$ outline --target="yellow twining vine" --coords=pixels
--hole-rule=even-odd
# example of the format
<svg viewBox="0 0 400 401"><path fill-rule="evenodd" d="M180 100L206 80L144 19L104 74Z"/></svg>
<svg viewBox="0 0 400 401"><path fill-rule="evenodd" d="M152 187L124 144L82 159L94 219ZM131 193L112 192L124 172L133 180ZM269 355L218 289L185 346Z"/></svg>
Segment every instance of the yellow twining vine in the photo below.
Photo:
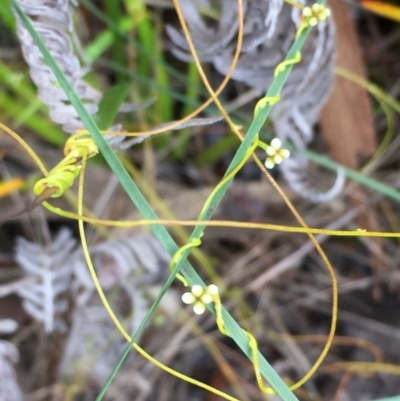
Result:
<svg viewBox="0 0 400 401"><path fill-rule="evenodd" d="M79 132L69 138L69 144L64 148L65 155L65 159L49 172L47 170L33 149L17 134L9 128L0 122L0 127L18 142L27 152L32 158L46 177L41 180L37 195L40 196L47 190L51 190L51 196L57 193L60 197L72 184L71 179L71 170L73 176L77 171L84 171L87 158L93 157L97 151L97 147L87 134L87 132ZM80 174L78 193L78 214L74 216L78 221L79 229L83 252L95 287L104 306L118 330L128 342L131 342L132 338L123 326L114 312L102 288L92 262L88 248L84 227L83 204L84 174ZM208 385L183 374L173 369L154 358L138 345L134 343L133 348L146 359L164 371L180 379L218 395L230 401L241 401L236 398L229 395ZM60 178L57 173L63 171L65 176L64 179L53 179L55 176ZM68 170L63 168L67 165L71 167ZM62 166L58 172L57 166Z"/></svg>
<svg viewBox="0 0 400 401"><path fill-rule="evenodd" d="M115 325L120 332L127 341L131 342L132 338L123 326L113 310L102 288L93 264L89 251L86 238L86 234L84 228L84 220L80 218L78 220L79 231L81 238L82 247L88 268L96 289L103 304ZM135 342L132 345L134 349L146 359L164 371L180 379L216 394L230 401L239 401L238 399L229 395L206 384L194 379L179 372L160 362L149 354ZM78 194L78 216L82 216L83 206L84 173L80 175ZM81 165L85 167L86 158L83 158Z"/></svg>
<svg viewBox="0 0 400 401"><path fill-rule="evenodd" d="M79 131L67 141L64 151L65 158L48 173L38 157L34 153L24 142L13 135L29 153L46 176L34 185L34 193L39 197L57 197L63 195L84 168L87 159L97 154L99 149L86 131ZM289 156L289 152L281 147L280 141L276 138L268 145L257 138L239 163L220 183L210 195L202 210L206 210L221 187L231 180L253 154L257 147L263 148L268 156L265 162L265 167L270 168L280 163ZM221 301L218 294L218 289L214 284L204 288L195 284L192 288L190 293L185 293L182 297L183 302L194 305L194 312L199 314L204 312L208 304L213 303L215 308L217 326L224 335L229 335L224 326ZM68 217L78 218L84 252L95 285L105 306L117 327L127 340L131 339L112 310L102 290L89 255L83 225L84 221L94 222L98 224L103 224L101 220L87 218L82 214L83 194L83 175L82 173L79 189L78 215L71 213ZM190 378L162 364L150 356L136 344L134 344L135 349L154 364L171 374L181 379L201 387L232 401L236 399L205 384ZM329 15L329 11L324 7L317 4L310 8L306 7L303 10L303 18L297 36L305 27L315 25ZM276 393L273 389L269 388L264 385L259 366L257 342L253 335L243 330L249 341L257 383L262 391L269 394ZM193 247L200 246L201 240L197 238L180 248L172 258L170 268L172 269L185 251ZM396 236L392 233L365 233L358 231L337 231L325 230L327 234L352 235L379 235ZM322 353L319 359L307 375L297 383L291 386L292 390L298 388L308 380L318 367L326 354ZM293 59L285 61L278 65L275 71L275 76L284 71L287 67L300 61L302 56L298 53ZM262 99L257 105L255 114L268 103L272 105L279 100L279 96ZM139 222L115 222L109 221L110 225L124 226L137 224ZM296 232L315 233L316 229L295 228ZM185 286L189 285L187 280L179 273L177 277ZM330 344L330 337L324 351L328 351ZM7 127L0 123L2 128L10 133ZM199 222L186 222L186 225L193 225ZM184 222L172 222L172 224L181 224L185 226ZM276 226L287 230L291 227ZM211 222L204 222L205 225L212 225ZM333 281L334 293L336 283ZM223 222L213 222L219 225ZM146 224L152 224L148 220ZM237 226L238 222L232 224ZM334 312L333 321L336 316Z"/></svg>
<svg viewBox="0 0 400 401"><path fill-rule="evenodd" d="M296 39L301 34L303 30L311 26L316 26L318 22L326 20L330 15L330 10L321 4L316 3L309 7L302 7L302 14L299 27L296 33ZM277 77L281 73L285 71L287 67L291 66L300 62L301 60L301 53L297 52L295 56L291 59L282 61L280 64L278 64L274 71L274 77ZM257 104L255 108L255 114L256 116L260 109L264 107L268 104L272 106L273 105L280 100L280 95L275 96L262 98Z"/></svg>
<svg viewBox="0 0 400 401"><path fill-rule="evenodd" d="M243 39L244 26L243 22L244 14L243 0L237 0L238 10L238 30L237 43L231 64L223 80L217 89L211 95L205 102L192 112L183 118L168 125L167 128L161 127L156 128L146 131L145 136L154 135L163 133L167 130L171 130L190 120L195 117L208 107L215 99L213 95L214 93L217 97L221 93L227 85L233 73L240 56ZM186 37L190 35L184 22L182 25L183 19L182 13L180 11L180 6L177 0L173 0L177 12ZM143 136L144 132L135 132L123 133L115 131L106 131L109 133L114 135L135 136ZM204 81L204 72L199 69L199 73ZM192 47L190 52L194 52L194 47ZM191 40L189 44L191 47Z"/></svg>
<svg viewBox="0 0 400 401"><path fill-rule="evenodd" d="M95 286L104 305L118 329L129 342L131 338L115 315L102 289L93 266L88 249L84 231L83 200L84 174L79 174L85 167L86 160L99 152L95 143L86 131L80 131L68 139L64 150L65 158L48 173L34 152L25 144L23 145L37 163L46 177L38 181L34 187L34 193L39 197L46 196L44 198L61 196L73 183L75 179L80 175L78 199L78 218L83 250ZM268 145L261 141L257 137L238 164L214 189L203 206L202 212L209 209L218 191L232 179L254 153L257 147L263 148L268 155L264 167L271 168L289 156L289 152L281 147L280 141L276 138ZM218 294L218 288L213 284L204 289L200 286L193 286L190 293L184 294L183 301L187 303L194 303L194 312L199 313L204 311L206 305L213 303L216 311L216 320L219 330L225 335L229 335L224 326L221 301ZM333 311L331 331L326 345L320 356L308 373L299 381L290 387L293 390L304 384L319 367L327 353L332 342L336 324L337 314L337 283L332 269L330 269L333 286ZM296 36L300 34L304 28L315 25L329 16L329 11L323 5L315 4L311 7L304 7L302 11L302 17ZM134 348L147 359L162 369L179 378L196 385L232 401L236 399L203 383L197 381L176 371L161 363L152 357L136 344L133 344ZM249 341L257 383L262 391L272 395L276 391L264 385L259 365L257 341L252 334L243 330ZM200 236L180 248L172 258L170 268L172 269L188 249L201 245ZM284 61L276 67L275 76L281 73L289 66L299 62L301 58L300 51L293 59ZM263 98L256 106L255 114L268 103L272 105L279 100L279 96ZM238 127L231 122L225 111L221 111L233 130L238 134ZM212 100L223 109L218 100L216 93L207 87L210 92ZM187 287L189 282L179 273L177 277ZM235 57L240 53L240 46L238 45ZM330 266L329 262L325 256L324 261ZM239 34L239 44L242 38ZM319 249L322 256L324 251ZM241 0L237 1L241 4Z"/></svg>
<svg viewBox="0 0 400 401"><path fill-rule="evenodd" d="M207 199L200 214L209 207L219 189L231 181L235 175L252 155L256 147L264 148L268 156L265 162L265 167L271 168L280 163L289 156L289 151L282 149L280 140L276 138L268 145L260 141L258 135L242 159L229 174L227 174ZM218 293L218 288L212 284L204 289L198 285L193 285L191 293L185 293L182 299L185 303L194 303L194 313L203 313L207 305L213 301L216 313L216 320L218 328L224 335L231 336L224 326L221 302ZM321 248L320 252L328 268L332 280L333 292L333 309L331 327L327 342L319 357L306 375L296 383L289 387L292 391L299 388L312 376L321 364L328 352L333 341L337 319L337 308L338 298L337 281L332 267ZM330 11L322 5L315 3L312 7L303 7L300 25L296 33L296 39L305 28L313 26L329 17ZM259 362L257 341L251 333L243 330L249 341L255 374L258 386L266 394L276 394L275 390L264 385L260 369ZM172 259L170 268L171 271L187 250L201 244L200 238L194 238L191 242L178 250ZM299 51L294 58L284 61L277 66L274 73L275 77L285 71L288 67L301 61L301 55ZM281 97L277 96L265 97L258 102L255 109L255 117L267 104L272 105L279 101ZM233 124L220 104L218 98L213 92L209 84L205 81L206 86L223 115L233 129L237 132L237 127ZM179 274L178 278L187 286L187 280ZM199 60L193 50L192 55L199 67ZM188 40L190 49L194 49L193 44ZM174 0L176 8L178 2Z"/></svg>
<svg viewBox="0 0 400 401"><path fill-rule="evenodd" d="M64 149L64 159L51 170L46 177L39 180L34 186L33 191L36 196L40 197L43 195L54 198L62 196L66 190L70 188L81 171L83 159L87 159L97 155L99 151L97 146L88 132L83 130L73 135L66 141Z"/></svg>
<svg viewBox="0 0 400 401"><path fill-rule="evenodd" d="M190 292L182 294L182 301L187 304L193 304L193 310L196 314L200 314L204 313L206 306L212 303L214 304L216 315L216 320L217 326L220 332L225 335L231 337L229 333L224 326L224 320L222 312L222 306L219 294L218 287L212 284L203 289L200 285L193 285ZM248 337L252 358L257 384L262 391L267 394L276 394L276 390L265 386L263 380L259 365L259 361L257 341L251 333L243 329L242 328L243 333ZM299 388L306 380L302 380L289 387L292 390Z"/></svg>

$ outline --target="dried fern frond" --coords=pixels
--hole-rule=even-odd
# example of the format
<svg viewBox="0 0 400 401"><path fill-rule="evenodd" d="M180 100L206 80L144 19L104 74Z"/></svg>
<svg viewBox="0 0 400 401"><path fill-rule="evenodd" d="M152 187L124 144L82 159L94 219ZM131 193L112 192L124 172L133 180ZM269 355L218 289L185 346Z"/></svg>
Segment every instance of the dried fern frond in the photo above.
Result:
<svg viewBox="0 0 400 401"><path fill-rule="evenodd" d="M132 334L136 331L150 307L154 286L164 280L168 274L169 256L159 243L154 236L146 234L132 236L119 240L103 242L91 247L89 251L101 284L114 310L129 329ZM86 265L83 255L79 253L73 262L74 275L73 288L76 293L76 298L77 307L72 318L72 326L65 353L60 370L61 377L70 379L76 377L89 378L99 383L104 381L115 364L126 345L125 341L117 332L107 313L94 292L94 286ZM82 355L92 355L89 358Z"/></svg>
<svg viewBox="0 0 400 401"><path fill-rule="evenodd" d="M0 340L0 401L22 401L24 398L21 390L18 384L15 370L13 365L17 363L19 359L19 354L17 349L14 345L9 342L4 340Z"/></svg>
<svg viewBox="0 0 400 401"><path fill-rule="evenodd" d="M98 104L100 100L101 94L82 79L87 71L81 67L80 61L75 54L72 40L73 30L72 16L74 3L67 0L50 0L46 1L30 0L18 0L19 5L27 15L31 17L32 23L52 55L56 60L68 80L85 106L89 114L95 114L98 110ZM38 98L49 107L51 119L62 126L64 131L71 134L82 128L82 124L76 111L69 101L65 93L58 83L52 71L45 61L42 54L31 36L20 19L15 12L17 27L17 35L21 44L23 55L30 69L31 78L38 88Z"/></svg>
<svg viewBox="0 0 400 401"><path fill-rule="evenodd" d="M71 252L75 246L76 242L69 229L62 229L51 244L47 246L43 246L32 243L22 238L18 238L15 253L15 259L24 271L27 276L33 276L37 278L35 282L19 289L17 292L23 300L23 307L33 318L43 323L46 332L51 332L54 330L64 330L65 324L59 316L59 315L66 311L68 305L67 301L63 295L68 290L71 279L72 267L70 263Z"/></svg>
<svg viewBox="0 0 400 401"><path fill-rule="evenodd" d="M135 286L155 283L165 278L168 274L168 268L170 257L154 236L149 234L128 236L123 239L119 240L103 242L89 248L89 250L101 284L104 289L108 290L118 283L124 285L127 283L127 278L130 277ZM79 305L85 304L85 300L89 298L94 290L94 285L87 269L83 254L78 254L73 263L74 278L73 287L79 294L76 299Z"/></svg>
<svg viewBox="0 0 400 401"><path fill-rule="evenodd" d="M147 289L153 286L165 281L169 273L170 257L154 236L149 234L142 234L132 236L119 240L103 242L94 246L89 249L92 260L102 287L106 291L114 291L118 287L125 295L125 303L128 308L130 317L128 322L131 334L136 331L146 314L150 305ZM73 262L73 288L77 305L80 309L85 308L88 301L93 295L95 288L86 266L86 261L81 253Z"/></svg>
<svg viewBox="0 0 400 401"><path fill-rule="evenodd" d="M64 381L82 386L82 391L88 387L87 382L101 387L118 361L126 346L126 341L115 328L114 325L96 293L84 306L77 308L72 316L72 325L58 373L59 377ZM132 324L132 320L136 318L130 313L123 313L121 306L125 306L124 301L127 294L121 287L115 286L112 291L106 293L113 309L126 327ZM172 316L180 306L180 297L172 291L169 291L161 302L160 307L171 312ZM135 353L130 353L117 375L119 376L125 372L132 374L132 364L136 362ZM146 301L145 312L160 291L160 287L150 287L150 298ZM117 391L123 383L118 383L118 379L112 383L113 391ZM130 392L133 384L139 386L139 383L130 383Z"/></svg>
<svg viewBox="0 0 400 401"><path fill-rule="evenodd" d="M16 331L18 327L18 323L15 320L11 319L3 319L1 320L0 321L0 334L10 334Z"/></svg>
<svg viewBox="0 0 400 401"><path fill-rule="evenodd" d="M295 65L283 89L280 102L275 104L270 115L275 127L276 136L283 141L290 140L301 150L306 148L314 137L314 126L318 120L320 111L328 96L333 82L334 48L335 31L332 19L320 23L313 29L302 50L302 62ZM297 29L300 23L301 11L287 4L282 0L244 0L244 34L242 51L232 78L253 87L266 91L273 79L275 67L284 59L294 40ZM221 74L226 74L231 64L237 39L237 3L229 0L201 0L187 1L181 0L180 4L195 45L201 59L212 63ZM340 192L344 183L343 173L339 172L334 185L327 192L319 192L313 185L313 180L307 173L308 162L304 159L295 155L281 165L284 176L294 190L304 197L316 202L329 200ZM176 56L185 61L191 60L186 40L182 34L169 26L167 30L176 47L172 50ZM208 15L214 13L217 8L218 19L205 18L203 10L209 10ZM310 1L299 1L309 6Z"/></svg>
<svg viewBox="0 0 400 401"><path fill-rule="evenodd" d="M19 359L19 354L17 348L9 342L4 340L0 340L0 401L19 401L24 399L23 395L19 385L18 384L15 370L13 365L17 363ZM10 334L16 330L18 326L17 322L11 319L2 319L0 322L0 334Z"/></svg>
<svg viewBox="0 0 400 401"><path fill-rule="evenodd" d="M126 346L126 342L115 328L114 324L111 320L100 300L96 294L87 302L85 306L76 308L72 316L72 323L63 357L59 369L59 376L65 380L83 383L90 379L100 386L104 383ZM118 317L122 320L124 319L116 309L116 303L113 302L113 308L116 312Z"/></svg>
<svg viewBox="0 0 400 401"><path fill-rule="evenodd" d="M74 30L72 19L73 12L77 2L73 0L16 0L25 13L29 16L35 29L58 64L67 79L84 105L88 113L92 115L97 114L102 94L85 81L82 77L88 73L88 68L82 68L80 61L75 53L74 44L77 40L77 35ZM75 109L70 102L64 91L58 83L51 69L46 63L42 54L35 42L16 13L14 13L16 19L17 33L24 57L30 69L30 75L38 90L38 96L41 101L48 106L50 117L54 122L60 124L66 133L73 134L84 127ZM121 143L126 138L122 136L105 135L105 137L111 146L116 149L122 147ZM152 101L137 105L123 104L120 111L126 112L135 111L149 105ZM136 138L130 140L126 147L142 142L143 138ZM121 125L108 128L113 131L121 131Z"/></svg>
<svg viewBox="0 0 400 401"><path fill-rule="evenodd" d="M296 25L291 20L290 7L281 0L244 0L244 36L241 56L231 78L245 83L250 86L267 89L272 80L275 67L283 59L290 48L295 35ZM222 74L226 74L231 64L237 40L238 19L237 2L226 0L211 1L207 0L183 1L180 4L195 45L201 59L213 63L214 67ZM172 51L177 57L186 61L191 60L186 39L182 34L172 27L167 27L167 31L176 46ZM216 5L221 18L210 21L202 16L202 10L213 10L212 5Z"/></svg>
<svg viewBox="0 0 400 401"><path fill-rule="evenodd" d="M320 203L328 201L336 196L340 193L345 183L345 178L344 171L340 169L337 170L336 178L333 173L331 177L326 177L326 171L319 172L317 168L315 170L311 167L318 167L308 162L304 157L298 156L293 156L286 160L282 163L281 170L285 178L293 190L300 194L305 198L316 203Z"/></svg>

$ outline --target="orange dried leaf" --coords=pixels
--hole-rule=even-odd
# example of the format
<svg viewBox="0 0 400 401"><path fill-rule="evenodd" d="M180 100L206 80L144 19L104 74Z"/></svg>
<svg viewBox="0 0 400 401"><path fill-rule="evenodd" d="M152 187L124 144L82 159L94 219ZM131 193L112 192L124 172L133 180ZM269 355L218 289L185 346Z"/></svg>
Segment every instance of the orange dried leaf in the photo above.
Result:
<svg viewBox="0 0 400 401"><path fill-rule="evenodd" d="M400 7L396 5L384 2L371 0L361 0L361 5L368 10L373 12L381 16L400 22Z"/></svg>
<svg viewBox="0 0 400 401"><path fill-rule="evenodd" d="M26 182L21 178L17 177L5 182L0 182L0 198L3 197L7 196L14 191L20 189L23 185Z"/></svg>
<svg viewBox="0 0 400 401"><path fill-rule="evenodd" d="M324 138L328 144L331 157L340 163L352 169L359 169L360 157L368 158L376 152L377 144L370 98L366 89L340 76L335 76L335 84L330 97L321 114L321 125ZM356 29L349 10L344 2L340 0L328 0L337 28L337 65L366 80L365 67ZM359 216L358 224L369 231L379 231L379 221L373 208L368 208ZM376 274L381 273L383 268L382 259L382 240L377 238L368 242L375 246L375 251L371 253L371 264ZM367 196L360 187L356 187L350 194L351 206L356 207L367 202ZM375 295L379 296L378 287L373 289Z"/></svg>
<svg viewBox="0 0 400 401"><path fill-rule="evenodd" d="M332 158L346 166L356 170L359 166L359 157L369 157L376 152L376 138L370 98L366 89L340 76L336 76L332 93L321 114L322 133L329 147ZM329 4L337 29L336 47L337 55L337 65L366 80L366 73L358 36L349 9L342 0L330 0Z"/></svg>

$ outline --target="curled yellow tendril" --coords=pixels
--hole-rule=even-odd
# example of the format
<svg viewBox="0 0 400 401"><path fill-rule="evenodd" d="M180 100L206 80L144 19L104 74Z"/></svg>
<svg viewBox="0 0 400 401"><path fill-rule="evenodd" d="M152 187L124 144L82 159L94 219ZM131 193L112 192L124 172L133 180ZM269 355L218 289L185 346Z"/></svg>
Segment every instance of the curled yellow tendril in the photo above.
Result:
<svg viewBox="0 0 400 401"><path fill-rule="evenodd" d="M280 95L276 95L278 96L265 97L261 98L257 103L255 107L254 114L254 116L258 116L257 115L261 109L268 105L268 104L272 106L280 100Z"/></svg>
<svg viewBox="0 0 400 401"><path fill-rule="evenodd" d="M79 131L67 140L64 149L64 159L51 170L45 178L38 180L34 186L33 191L37 197L43 194L46 189L54 189L50 197L54 198L62 196L68 188L70 188L79 174L82 166L82 160L95 156L98 152L97 146L87 131Z"/></svg>
<svg viewBox="0 0 400 401"><path fill-rule="evenodd" d="M171 259L169 267L170 267L170 271L172 272L175 266L185 251L191 248L196 247L201 245L201 240L202 239L198 238L186 244L180 248L178 250L173 256ZM189 285L188 281L184 278L184 276L179 273L176 276L177 280L178 279L182 282L185 287L189 286Z"/></svg>
<svg viewBox="0 0 400 401"><path fill-rule="evenodd" d="M276 77L280 74L285 71L286 68L292 65L299 63L301 60L301 53L299 52L297 52L294 58L287 60L282 61L275 69L274 72L274 77Z"/></svg>

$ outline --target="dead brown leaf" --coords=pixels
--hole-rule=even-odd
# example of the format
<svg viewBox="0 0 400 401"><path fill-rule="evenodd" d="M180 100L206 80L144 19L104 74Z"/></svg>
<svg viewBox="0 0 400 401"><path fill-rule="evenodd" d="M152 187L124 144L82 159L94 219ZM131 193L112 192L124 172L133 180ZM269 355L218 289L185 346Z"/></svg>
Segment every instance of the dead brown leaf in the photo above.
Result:
<svg viewBox="0 0 400 401"><path fill-rule="evenodd" d="M336 76L333 90L330 97L321 114L322 133L329 146L331 156L338 162L351 168L357 168L359 156L371 156L376 150L376 140L370 98L366 89L342 77ZM354 73L365 79L366 75L356 30L350 16L349 10L342 0L330 0L330 5L336 26L337 65Z"/></svg>
<svg viewBox="0 0 400 401"><path fill-rule="evenodd" d="M369 94L366 89L340 76L336 76L333 90L330 97L321 114L321 123L322 133L329 147L330 155L338 162L352 169L358 169L360 157L369 157L376 151L377 145ZM337 65L365 79L366 75L357 33L348 8L342 0L331 0L329 3L336 26ZM379 227L374 210L369 208L358 217L358 225L368 230L378 231ZM354 207L366 201L366 193L358 186L350 198L351 203ZM371 263L375 272L378 273L382 268L382 258L371 252ZM380 238L371 241L381 249L382 245ZM377 288L373 293L378 297Z"/></svg>

